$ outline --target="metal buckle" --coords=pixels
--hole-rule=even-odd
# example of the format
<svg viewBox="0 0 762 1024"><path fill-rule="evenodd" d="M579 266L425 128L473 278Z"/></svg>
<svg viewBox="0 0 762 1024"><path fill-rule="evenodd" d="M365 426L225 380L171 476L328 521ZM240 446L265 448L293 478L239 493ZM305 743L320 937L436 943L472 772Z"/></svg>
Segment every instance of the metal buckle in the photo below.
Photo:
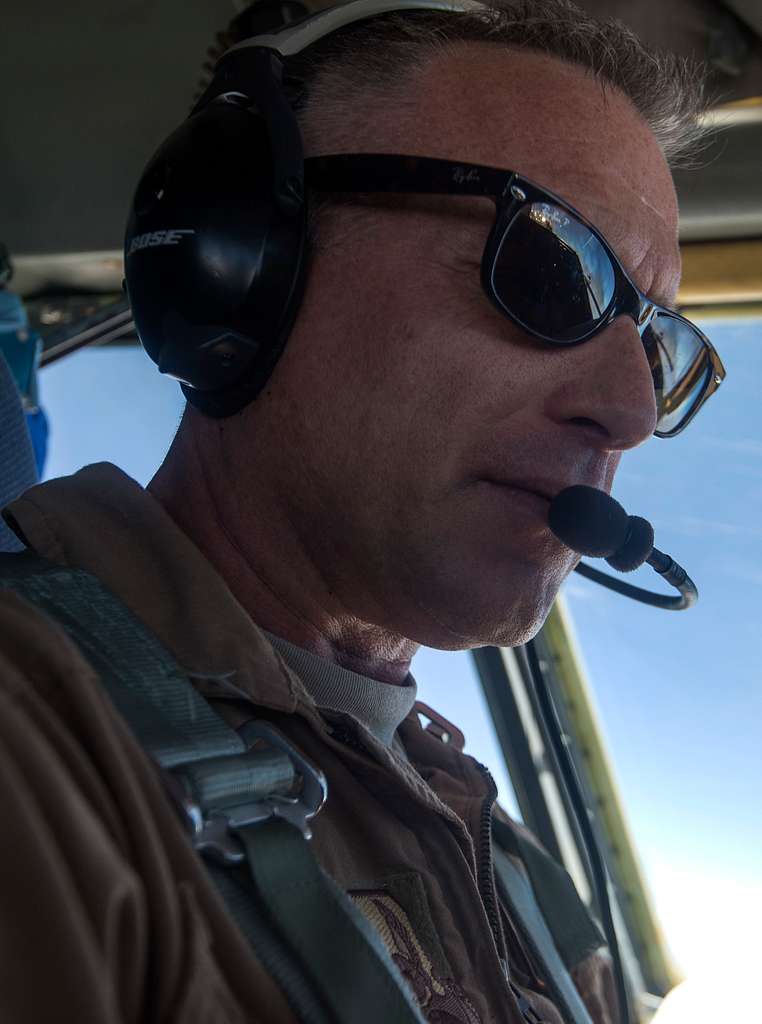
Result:
<svg viewBox="0 0 762 1024"><path fill-rule="evenodd" d="M164 773L165 783L189 830L194 847L201 853L225 865L240 864L246 859L244 847L235 830L275 818L287 821L300 830L308 841L312 835L308 822L320 811L327 797L327 781L322 771L300 754L277 729L263 721L251 720L237 730L248 750L258 742L264 742L286 754L302 784L300 790L295 796L278 794L254 801L247 801L243 792L241 802L229 807L215 809L208 813L188 791L180 777L181 769Z"/></svg>

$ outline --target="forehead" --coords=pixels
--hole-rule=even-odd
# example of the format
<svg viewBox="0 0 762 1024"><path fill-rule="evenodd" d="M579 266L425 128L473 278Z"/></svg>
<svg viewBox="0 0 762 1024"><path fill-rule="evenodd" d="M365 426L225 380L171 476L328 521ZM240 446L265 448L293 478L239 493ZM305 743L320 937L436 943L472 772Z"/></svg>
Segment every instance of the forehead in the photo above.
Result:
<svg viewBox="0 0 762 1024"><path fill-rule="evenodd" d="M679 251L677 245L677 202L671 175L655 138L630 101L615 89L605 88L582 69L535 52L509 51L495 45L463 44L429 62L416 80L412 106L392 130L398 150L510 168L562 196L600 228L637 284L655 298L673 299L679 276Z"/></svg>

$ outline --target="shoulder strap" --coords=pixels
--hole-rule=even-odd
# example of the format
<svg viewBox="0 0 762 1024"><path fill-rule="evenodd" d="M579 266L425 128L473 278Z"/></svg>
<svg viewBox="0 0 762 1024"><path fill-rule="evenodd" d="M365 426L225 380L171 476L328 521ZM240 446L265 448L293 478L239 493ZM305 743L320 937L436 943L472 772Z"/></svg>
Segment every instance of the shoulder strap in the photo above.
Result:
<svg viewBox="0 0 762 1024"><path fill-rule="evenodd" d="M514 920L541 967L553 999L568 1024L591 1024L590 1015L569 973L571 969L604 943L599 931L579 897L568 873L541 849L499 819L493 819L493 849L496 880ZM511 855L518 858L525 866L527 875L513 862Z"/></svg>
<svg viewBox="0 0 762 1024"><path fill-rule="evenodd" d="M322 1024L424 1024L422 1015L378 934L355 905L318 864L310 846L307 820L319 811L325 797L325 779L283 736L264 722L250 721L237 732L229 728L192 686L169 653L126 606L89 573L49 563L30 552L0 555L0 585L15 591L61 624L100 676L104 689L147 753L158 763L169 792L229 909L261 960L284 992L300 1020Z"/></svg>
<svg viewBox="0 0 762 1024"><path fill-rule="evenodd" d="M524 835L520 829L514 828L499 819L493 819L493 838L496 844L520 859L526 869L535 897L553 938L555 946L566 968L570 970L594 952L605 945L605 939L580 896L567 870L540 846Z"/></svg>

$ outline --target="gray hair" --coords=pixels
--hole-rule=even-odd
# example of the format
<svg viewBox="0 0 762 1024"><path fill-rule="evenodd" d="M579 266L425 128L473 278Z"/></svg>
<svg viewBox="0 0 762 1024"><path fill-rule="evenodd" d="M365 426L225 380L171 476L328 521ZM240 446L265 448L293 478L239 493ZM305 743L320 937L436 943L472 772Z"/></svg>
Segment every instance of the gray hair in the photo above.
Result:
<svg viewBox="0 0 762 1024"><path fill-rule="evenodd" d="M543 53L582 67L602 84L615 87L628 98L650 128L671 168L692 165L707 133L698 116L706 109L704 68L701 64L667 52L652 52L628 27L614 19L598 20L569 0L499 0L482 12L411 11L378 17L349 27L315 45L300 60L295 74L306 86L305 99L297 107L306 137L328 136L334 142L349 130L356 139L358 118L351 113L374 94L404 102L404 92L413 74L430 59L449 52L460 43L477 42Z"/></svg>

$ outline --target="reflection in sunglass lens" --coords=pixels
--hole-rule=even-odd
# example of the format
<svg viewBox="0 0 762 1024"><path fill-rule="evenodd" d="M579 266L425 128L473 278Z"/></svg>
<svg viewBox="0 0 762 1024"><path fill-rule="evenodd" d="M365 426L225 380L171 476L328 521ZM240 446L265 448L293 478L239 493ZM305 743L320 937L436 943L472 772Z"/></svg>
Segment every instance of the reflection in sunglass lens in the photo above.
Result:
<svg viewBox="0 0 762 1024"><path fill-rule="evenodd" d="M643 333L643 340L652 370L656 392L658 421L656 430L660 433L668 434L678 428L689 415L703 394L713 369L707 350L700 337L691 325L666 313L657 313Z"/></svg>
<svg viewBox="0 0 762 1024"><path fill-rule="evenodd" d="M495 294L508 311L530 330L556 342L575 342L590 333L606 312L614 297L615 285L614 269L606 251L591 230L560 207L550 203L536 202L522 207L505 232L496 256L492 272L492 283Z"/></svg>

